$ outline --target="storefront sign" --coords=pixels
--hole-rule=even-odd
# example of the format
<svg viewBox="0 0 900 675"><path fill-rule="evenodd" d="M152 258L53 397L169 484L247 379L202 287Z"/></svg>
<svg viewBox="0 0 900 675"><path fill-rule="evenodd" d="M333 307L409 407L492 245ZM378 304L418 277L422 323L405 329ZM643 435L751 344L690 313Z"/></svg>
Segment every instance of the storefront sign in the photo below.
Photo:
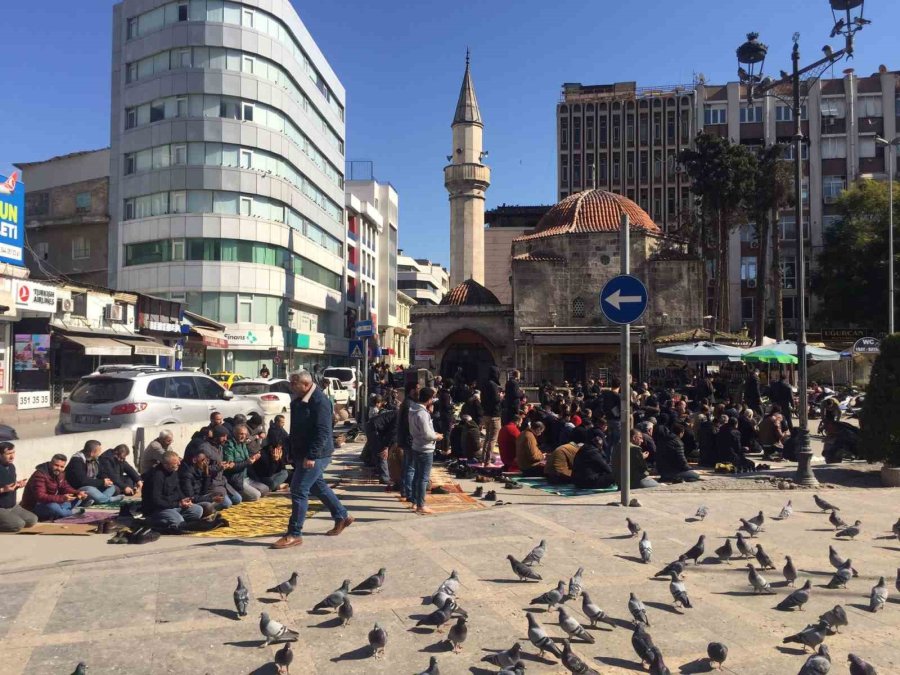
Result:
<svg viewBox="0 0 900 675"><path fill-rule="evenodd" d="M45 408L50 407L50 391L33 391L31 392L18 392L17 397L17 410L23 410Z"/></svg>
<svg viewBox="0 0 900 675"><path fill-rule="evenodd" d="M415 361L429 361L435 359L435 350L415 350Z"/></svg>
<svg viewBox="0 0 900 675"><path fill-rule="evenodd" d="M20 280L16 282L16 306L20 309L51 313L56 313L57 295L55 287L24 280ZM0 241L2 241L2 236L0 236Z"/></svg>
<svg viewBox="0 0 900 675"><path fill-rule="evenodd" d="M138 329L169 333L181 333L181 318L182 308L181 303L139 294L138 298L136 324Z"/></svg>
<svg viewBox="0 0 900 675"><path fill-rule="evenodd" d="M319 333L295 333L295 348L305 350L324 351L326 346L324 334Z"/></svg>
<svg viewBox="0 0 900 675"><path fill-rule="evenodd" d="M853 352L860 354L880 354L880 342L878 339L871 337L863 337L856 341L853 346Z"/></svg>
<svg viewBox="0 0 900 675"><path fill-rule="evenodd" d="M237 347L241 347L266 350L272 347L282 347L284 343L283 340L283 335L281 331L277 332L274 339L268 330L231 330L226 328L224 332L224 336L228 343L228 348Z"/></svg>
<svg viewBox="0 0 900 675"><path fill-rule="evenodd" d="M16 170L8 178L0 175L0 262L4 262L19 266L24 266L23 257L25 212L25 185L18 181L19 174Z"/></svg>
<svg viewBox="0 0 900 675"><path fill-rule="evenodd" d="M50 346L50 334L14 334L14 370L18 372L25 371L43 371L49 368L48 354Z"/></svg>

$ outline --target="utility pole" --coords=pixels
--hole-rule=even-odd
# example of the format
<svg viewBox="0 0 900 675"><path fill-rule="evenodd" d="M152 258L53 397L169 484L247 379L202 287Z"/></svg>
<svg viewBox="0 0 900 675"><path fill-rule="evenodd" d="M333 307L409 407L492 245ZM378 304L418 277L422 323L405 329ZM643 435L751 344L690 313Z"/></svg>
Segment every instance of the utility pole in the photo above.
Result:
<svg viewBox="0 0 900 675"><path fill-rule="evenodd" d="M625 323L620 328L620 355L622 376L620 390L620 478L621 502L623 506L628 506L630 499L630 471L631 389L631 351L630 344L631 332L629 323ZM629 219L627 213L622 213L620 219L620 243L621 275L630 275L630 232Z"/></svg>

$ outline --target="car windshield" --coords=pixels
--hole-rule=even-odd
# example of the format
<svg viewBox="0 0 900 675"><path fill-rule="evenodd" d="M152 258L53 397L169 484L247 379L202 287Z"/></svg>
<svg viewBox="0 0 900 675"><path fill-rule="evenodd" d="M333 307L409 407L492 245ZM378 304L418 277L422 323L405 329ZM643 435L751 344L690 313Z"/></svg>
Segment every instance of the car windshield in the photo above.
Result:
<svg viewBox="0 0 900 675"><path fill-rule="evenodd" d="M70 401L76 403L100 404L120 401L128 397L134 384L132 380L111 378L91 378L81 380L76 386L69 397Z"/></svg>
<svg viewBox="0 0 900 675"><path fill-rule="evenodd" d="M213 378L220 382L224 382L228 380L230 376L230 374L226 373L219 373L211 375Z"/></svg>
<svg viewBox="0 0 900 675"><path fill-rule="evenodd" d="M238 395L251 395L267 393L270 389L270 385L265 383L241 382L237 382L231 387L231 391Z"/></svg>
<svg viewBox="0 0 900 675"><path fill-rule="evenodd" d="M324 376L336 378L342 382L350 382L353 378L353 372L349 369L329 368L324 371Z"/></svg>

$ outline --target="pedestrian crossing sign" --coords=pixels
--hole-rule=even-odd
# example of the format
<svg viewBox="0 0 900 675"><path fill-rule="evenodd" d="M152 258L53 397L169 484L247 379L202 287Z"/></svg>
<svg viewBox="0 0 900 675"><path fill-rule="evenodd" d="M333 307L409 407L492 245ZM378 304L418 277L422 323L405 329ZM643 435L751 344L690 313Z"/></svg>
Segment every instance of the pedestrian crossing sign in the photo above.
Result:
<svg viewBox="0 0 900 675"><path fill-rule="evenodd" d="M364 355L364 349L365 349L363 340L349 340L349 357L355 359L362 359Z"/></svg>

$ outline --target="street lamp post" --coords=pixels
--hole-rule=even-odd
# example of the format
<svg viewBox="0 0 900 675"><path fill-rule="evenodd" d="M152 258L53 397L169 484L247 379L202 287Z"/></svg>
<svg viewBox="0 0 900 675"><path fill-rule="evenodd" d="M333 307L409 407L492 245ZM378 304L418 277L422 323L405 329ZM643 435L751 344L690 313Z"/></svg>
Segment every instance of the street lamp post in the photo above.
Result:
<svg viewBox="0 0 900 675"><path fill-rule="evenodd" d="M895 291L894 283L894 237L893 214L893 178L896 166L896 148L900 143L900 135L889 141L877 135L875 141L877 145L885 147L886 161L889 185L889 258L888 273L889 279L888 288L889 296L888 319L888 334L894 334Z"/></svg>
<svg viewBox="0 0 900 675"><path fill-rule="evenodd" d="M836 22L830 36L845 36L845 48L836 52L827 46L823 50L825 57L803 68L799 64L799 33L793 33L792 73L784 74L778 81L763 77L763 67L768 47L759 42L757 33L748 33L748 40L737 49L738 73L741 83L746 86L748 105L755 95L761 95L787 84L791 85L792 96L790 101L793 123L794 174L797 276L798 283L797 296L799 315L799 329L797 339L799 410L799 424L795 432L795 450L798 461L796 482L801 485L818 485L811 468L812 452L809 439L808 418L805 249L803 219L802 186L802 153L803 135L801 121L801 78L853 54L853 37L869 21L863 18L864 0L828 0Z"/></svg>

